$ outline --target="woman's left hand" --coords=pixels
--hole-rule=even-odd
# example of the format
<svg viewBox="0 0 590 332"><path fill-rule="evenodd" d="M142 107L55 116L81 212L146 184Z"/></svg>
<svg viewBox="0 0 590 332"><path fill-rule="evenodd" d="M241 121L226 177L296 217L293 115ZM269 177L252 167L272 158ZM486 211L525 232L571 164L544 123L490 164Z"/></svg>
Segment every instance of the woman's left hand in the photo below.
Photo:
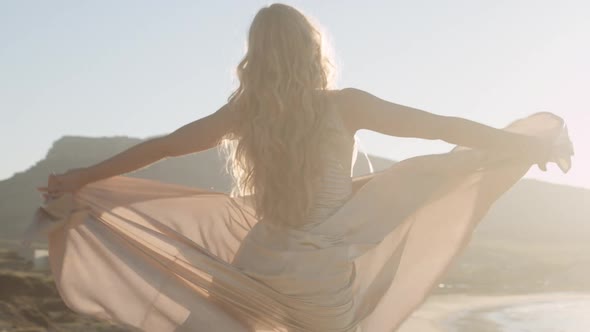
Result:
<svg viewBox="0 0 590 332"><path fill-rule="evenodd" d="M86 175L84 169L74 169L58 175L54 174L50 174L48 178L48 182L47 186L37 188L43 195L46 200L56 198L66 193L73 193L77 191L87 184L86 179Z"/></svg>

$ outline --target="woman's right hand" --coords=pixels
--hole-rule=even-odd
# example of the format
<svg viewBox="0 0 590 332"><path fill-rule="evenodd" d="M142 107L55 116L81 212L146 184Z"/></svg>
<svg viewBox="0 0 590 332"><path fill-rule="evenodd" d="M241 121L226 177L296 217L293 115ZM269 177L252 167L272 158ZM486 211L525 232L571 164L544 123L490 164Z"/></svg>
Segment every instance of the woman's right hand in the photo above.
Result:
<svg viewBox="0 0 590 332"><path fill-rule="evenodd" d="M532 137L530 141L528 148L526 148L525 152L542 171L547 171L547 164L551 162L556 162L560 158L570 158L574 153L573 146L569 140L562 142L556 142L553 140L537 138L538 137Z"/></svg>
<svg viewBox="0 0 590 332"><path fill-rule="evenodd" d="M527 137L528 142L521 148L524 154L530 157L534 164L538 166L540 170L544 172L547 171L547 164L552 161L553 155L553 142L548 140L535 137Z"/></svg>

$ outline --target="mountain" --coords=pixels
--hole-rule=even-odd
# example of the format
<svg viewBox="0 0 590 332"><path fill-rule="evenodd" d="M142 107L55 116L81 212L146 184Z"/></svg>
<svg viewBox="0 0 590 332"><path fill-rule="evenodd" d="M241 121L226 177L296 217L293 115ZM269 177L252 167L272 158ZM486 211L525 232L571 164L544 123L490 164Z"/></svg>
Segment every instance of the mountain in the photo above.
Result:
<svg viewBox="0 0 590 332"><path fill-rule="evenodd" d="M529 292L536 290L590 290L590 248L590 190L586 189L525 179L520 181L499 199L476 229L468 247L452 265L441 284L439 292L460 291ZM66 136L55 142L44 158L28 169L0 183L0 244L17 238L28 224L34 210L42 201L35 188L45 183L47 175L52 171L59 173L71 168L86 166L105 159L141 141L137 139L125 137L92 138ZM224 170L222 159L217 150L213 149L201 153L165 160L129 175L227 192L230 187L230 181ZM390 160L369 156L376 172L394 164ZM355 166L355 176L368 173L367 162L361 153Z"/></svg>
<svg viewBox="0 0 590 332"><path fill-rule="evenodd" d="M41 202L41 197L35 188L46 183L48 174L52 172L60 173L72 168L82 167L94 164L112 156L142 141L140 139L125 137L112 137L94 138L67 136L59 139L52 145L45 158L28 169L0 182L0 239L11 239L21 234L28 224L34 210ZM199 187L218 191L229 192L231 181L226 173L222 157L216 148L196 154L163 160L148 167L130 174L130 176L161 180L161 181ZM355 174L363 174L368 173L367 161L360 154L355 167ZM376 170L385 168L391 161L376 157L370 157L372 163Z"/></svg>
<svg viewBox="0 0 590 332"><path fill-rule="evenodd" d="M496 203L476 232L476 239L498 240L539 245L557 244L564 245L589 242L590 238L590 189L555 184L551 184L535 180L521 180Z"/></svg>

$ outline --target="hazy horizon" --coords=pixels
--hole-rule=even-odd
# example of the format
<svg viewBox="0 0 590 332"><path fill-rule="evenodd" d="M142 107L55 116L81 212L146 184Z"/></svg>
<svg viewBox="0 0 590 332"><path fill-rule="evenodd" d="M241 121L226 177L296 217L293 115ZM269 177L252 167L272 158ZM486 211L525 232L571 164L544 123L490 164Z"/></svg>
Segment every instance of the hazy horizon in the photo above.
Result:
<svg viewBox="0 0 590 332"><path fill-rule="evenodd" d="M0 180L28 168L44 157L51 144L62 136L125 136L142 138L167 133L189 122L213 112L223 104L235 85L231 72L243 54L247 29L254 13L268 1L213 2L193 1L171 1L164 4L135 1L111 1L99 2L52 1L35 3L15 2L0 4L0 38L4 46L0 56L0 108L7 121L0 123L3 139L0 146L5 155L0 166ZM564 176L554 165L547 174L532 170L528 176L546 181L590 188L589 123L587 90L590 85L590 20L590 3L583 1L477 1L417 1L410 3L398 1L310 1L284 1L301 9L322 24L333 47L339 72L338 87L355 86L391 101L440 114L461 116L500 128L518 118L540 111L551 111L565 118L576 149L572 172ZM451 148L446 143L394 138L364 131L359 134L362 145L368 153L396 160L422 154L443 152Z"/></svg>

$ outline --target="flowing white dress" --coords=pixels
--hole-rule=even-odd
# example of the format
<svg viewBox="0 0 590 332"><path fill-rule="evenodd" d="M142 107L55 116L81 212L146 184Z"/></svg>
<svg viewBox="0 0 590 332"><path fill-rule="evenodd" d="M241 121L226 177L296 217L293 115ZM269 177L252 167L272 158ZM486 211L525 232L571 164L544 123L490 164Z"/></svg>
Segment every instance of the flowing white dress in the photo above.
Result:
<svg viewBox="0 0 590 332"><path fill-rule="evenodd" d="M33 228L53 225L48 233L51 268L62 299L74 311L110 320L144 331L342 331L382 332L396 330L411 313L422 304L456 256L468 243L474 228L495 201L525 174L533 163L525 157L499 153L491 154L461 147L444 154L422 156L401 161L382 172L359 178L350 177L353 139L343 135L332 140L326 154L326 171L317 188L316 202L308 219L296 228L279 227L266 220L257 220L248 197L231 197L224 193L122 176L115 177L88 185L74 195L65 195L38 208ZM556 146L554 159L565 172L569 169L571 143L562 119L550 113L538 113L512 123L505 130L552 139Z"/></svg>

